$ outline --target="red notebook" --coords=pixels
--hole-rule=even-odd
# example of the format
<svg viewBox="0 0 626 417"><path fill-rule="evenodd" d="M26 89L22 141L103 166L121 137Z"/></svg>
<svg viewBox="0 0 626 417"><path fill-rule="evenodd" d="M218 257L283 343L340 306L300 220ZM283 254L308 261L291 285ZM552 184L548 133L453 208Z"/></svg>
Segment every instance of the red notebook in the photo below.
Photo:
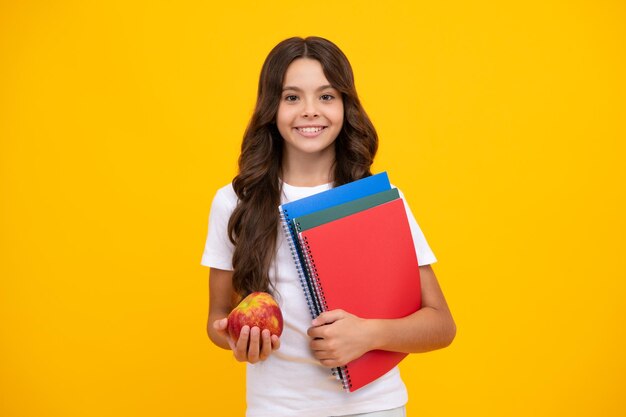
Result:
<svg viewBox="0 0 626 417"><path fill-rule="evenodd" d="M301 232L300 236L305 244L305 256L312 270L312 278L318 289L324 311L342 309L363 318L401 318L417 311L421 304L421 295L419 269L415 249L403 201L397 199ZM344 386L351 391L355 391L380 377L395 367L408 354L376 350L368 352L344 367Z"/></svg>

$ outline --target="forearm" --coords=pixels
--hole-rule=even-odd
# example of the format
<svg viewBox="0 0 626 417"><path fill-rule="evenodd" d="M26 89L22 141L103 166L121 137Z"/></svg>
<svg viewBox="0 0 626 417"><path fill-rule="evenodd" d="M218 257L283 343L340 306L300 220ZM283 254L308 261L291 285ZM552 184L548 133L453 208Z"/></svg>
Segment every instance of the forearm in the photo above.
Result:
<svg viewBox="0 0 626 417"><path fill-rule="evenodd" d="M372 349L376 349L409 353L418 353L431 351L446 347L453 341L456 333L456 327L450 312L446 309L438 310L431 307L425 307L411 315L401 319L381 320L376 319L366 321L366 325L371 335Z"/></svg>
<svg viewBox="0 0 626 417"><path fill-rule="evenodd" d="M215 345L224 349L231 350L228 340L227 332L222 329L217 329L215 326L216 321L227 318L233 306L234 300L234 293L232 285L232 271L211 268L209 280L210 285L209 298L209 311L207 325L207 333L210 339Z"/></svg>

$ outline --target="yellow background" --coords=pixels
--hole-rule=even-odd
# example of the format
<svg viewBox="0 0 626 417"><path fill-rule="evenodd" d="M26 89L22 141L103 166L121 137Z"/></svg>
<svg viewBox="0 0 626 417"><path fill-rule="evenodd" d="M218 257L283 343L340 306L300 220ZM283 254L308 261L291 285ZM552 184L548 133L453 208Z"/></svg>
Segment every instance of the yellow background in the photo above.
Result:
<svg viewBox="0 0 626 417"><path fill-rule="evenodd" d="M375 171L387 170L393 182L403 190L439 261L435 268L458 325L458 337L449 349L410 357L401 366L410 393L410 416L623 416L626 412L622 391L626 383L625 284L625 188L626 6L622 1L428 2L359 1L273 2L119 1L99 2L59 1L1 1L0 12L0 413L3 417L166 416L236 416L244 413L244 367L210 343L205 334L208 269L199 266L212 194L234 177L241 138L254 104L258 74L265 56L278 41L290 36L320 35L335 41L352 61L361 98L379 132L381 143Z"/></svg>

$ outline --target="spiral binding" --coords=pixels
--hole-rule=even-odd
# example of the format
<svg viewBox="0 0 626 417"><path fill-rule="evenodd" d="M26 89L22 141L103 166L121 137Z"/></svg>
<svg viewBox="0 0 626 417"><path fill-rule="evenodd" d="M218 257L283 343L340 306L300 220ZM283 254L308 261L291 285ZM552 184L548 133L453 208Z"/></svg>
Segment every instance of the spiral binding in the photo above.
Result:
<svg viewBox="0 0 626 417"><path fill-rule="evenodd" d="M319 284L319 280L317 278L317 269L310 253L310 247L306 238L301 236L298 232L301 232L301 227L299 223L295 223L298 234L298 241L302 250L305 270L309 277L312 285L313 297L316 301L316 305L319 309L318 314L328 310L327 304L322 290Z"/></svg>
<svg viewBox="0 0 626 417"><path fill-rule="evenodd" d="M298 233L300 245L303 252L305 262L305 266L314 285L313 287L315 292L314 296L318 301L323 311L328 311L328 306L324 292L319 282L319 274L310 250L310 245L307 238L299 234ZM336 367L332 369L332 375L341 381L344 390L349 391L352 385L348 370L346 366ZM301 231L299 224L296 224L296 228Z"/></svg>
<svg viewBox="0 0 626 417"><path fill-rule="evenodd" d="M290 223L289 213L281 206L279 208L281 224L284 234L287 239L292 259L294 262L298 275L312 318L315 318L320 313L316 301L313 297L314 295L311 291L307 282L305 272L302 268L302 265L295 240L295 235Z"/></svg>
<svg viewBox="0 0 626 417"><path fill-rule="evenodd" d="M343 389L349 392L352 387L352 382L350 377L348 368L346 366L342 366L344 367L341 367L341 371L343 375L342 381Z"/></svg>

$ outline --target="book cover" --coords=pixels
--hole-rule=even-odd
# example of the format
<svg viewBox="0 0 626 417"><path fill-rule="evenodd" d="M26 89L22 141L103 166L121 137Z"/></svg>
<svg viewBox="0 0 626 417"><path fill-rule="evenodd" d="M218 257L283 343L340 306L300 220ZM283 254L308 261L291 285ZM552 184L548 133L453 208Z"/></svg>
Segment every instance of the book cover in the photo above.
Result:
<svg viewBox="0 0 626 417"><path fill-rule="evenodd" d="M421 290L418 264L412 237L403 201L398 198L389 202L331 221L301 232L300 237L304 243L306 261L310 266L311 279L318 289L320 306L323 311L342 309L363 318L391 319L404 317L417 311L421 305ZM342 371L344 386L351 391L359 389L393 369L408 354L376 350L367 353L346 365Z"/></svg>

